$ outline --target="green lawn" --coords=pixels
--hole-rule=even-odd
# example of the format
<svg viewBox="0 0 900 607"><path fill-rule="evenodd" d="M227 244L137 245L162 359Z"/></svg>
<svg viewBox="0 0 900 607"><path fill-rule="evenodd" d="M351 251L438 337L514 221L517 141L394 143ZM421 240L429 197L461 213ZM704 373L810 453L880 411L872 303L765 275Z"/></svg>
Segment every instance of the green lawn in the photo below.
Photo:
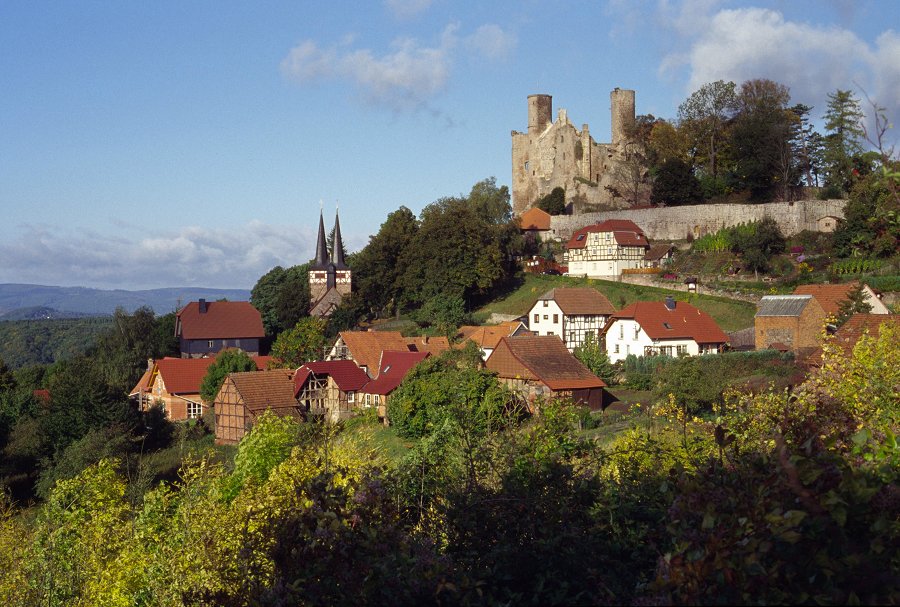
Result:
<svg viewBox="0 0 900 607"><path fill-rule="evenodd" d="M555 287L578 287L589 286L603 293L616 308L620 309L636 301L660 301L671 294L677 301L685 301L708 313L724 331L732 331L749 327L753 325L756 308L752 303L715 296L693 294L654 287L644 286L605 280L558 276L526 274L522 285L515 290L491 302L475 312L477 318L487 319L490 314L525 315L540 295Z"/></svg>

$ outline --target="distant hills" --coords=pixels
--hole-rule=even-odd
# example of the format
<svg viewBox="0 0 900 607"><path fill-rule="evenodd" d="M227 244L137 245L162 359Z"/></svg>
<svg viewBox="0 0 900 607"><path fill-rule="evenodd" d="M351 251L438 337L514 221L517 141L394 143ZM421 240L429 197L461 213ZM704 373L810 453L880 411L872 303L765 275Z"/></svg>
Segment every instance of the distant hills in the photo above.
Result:
<svg viewBox="0 0 900 607"><path fill-rule="evenodd" d="M212 301L223 299L234 301L248 301L251 291L239 289L216 289L197 287L178 287L143 290L106 290L82 287L62 287L26 284L0 283L0 320L24 320L74 318L103 315L111 315L119 306L129 313L141 307L149 307L160 315L175 311L185 304L202 298Z"/></svg>

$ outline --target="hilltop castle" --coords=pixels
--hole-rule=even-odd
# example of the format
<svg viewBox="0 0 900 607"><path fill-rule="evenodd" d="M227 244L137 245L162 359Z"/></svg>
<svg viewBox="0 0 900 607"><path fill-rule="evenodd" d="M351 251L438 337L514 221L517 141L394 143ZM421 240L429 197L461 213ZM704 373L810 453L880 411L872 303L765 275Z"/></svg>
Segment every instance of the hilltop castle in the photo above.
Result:
<svg viewBox="0 0 900 607"><path fill-rule="evenodd" d="M642 151L630 135L635 125L635 91L616 88L610 93L611 107L611 143L596 143L591 136L588 124L584 124L579 132L570 121L565 110L560 108L556 122L552 122L552 96L543 94L528 96L528 133L512 132L512 196L514 214L519 215L557 187L562 187L566 192L566 202L573 205L572 213L584 212L592 207L623 208L643 202L649 191L645 180L646 172L635 159Z"/></svg>
<svg viewBox="0 0 900 607"><path fill-rule="evenodd" d="M343 298L351 293L352 287L351 282L352 272L345 262L338 214L336 213L332 252L330 257L328 252L322 212L320 210L320 219L316 252L316 256L309 268L310 306L310 315L316 317L328 317L341 302Z"/></svg>

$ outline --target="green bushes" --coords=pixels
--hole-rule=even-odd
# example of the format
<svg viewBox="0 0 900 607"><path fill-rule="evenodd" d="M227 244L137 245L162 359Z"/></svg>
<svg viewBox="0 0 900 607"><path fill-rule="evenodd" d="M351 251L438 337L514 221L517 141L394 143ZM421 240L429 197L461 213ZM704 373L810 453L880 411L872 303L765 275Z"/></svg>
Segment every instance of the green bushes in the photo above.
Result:
<svg viewBox="0 0 900 607"><path fill-rule="evenodd" d="M838 275L850 275L875 272L882 267L883 262L877 259L851 258L834 262L830 267L830 271Z"/></svg>

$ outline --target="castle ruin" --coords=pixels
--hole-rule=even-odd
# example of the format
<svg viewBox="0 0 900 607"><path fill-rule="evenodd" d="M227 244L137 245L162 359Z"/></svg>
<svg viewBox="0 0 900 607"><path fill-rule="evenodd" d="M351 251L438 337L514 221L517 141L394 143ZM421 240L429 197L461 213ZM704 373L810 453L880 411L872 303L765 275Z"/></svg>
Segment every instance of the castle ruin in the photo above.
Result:
<svg viewBox="0 0 900 607"><path fill-rule="evenodd" d="M610 93L611 111L611 143L596 143L591 136L588 124L583 124L580 131L570 122L565 109L560 109L556 121L552 122L552 96L544 94L528 96L528 130L525 134L512 130L512 196L514 214L519 215L557 187L565 189L567 204L571 204L573 215L590 210L625 208L646 202L650 191L646 181L646 171L640 160L642 149L630 136L635 124L635 91L616 88Z"/></svg>

